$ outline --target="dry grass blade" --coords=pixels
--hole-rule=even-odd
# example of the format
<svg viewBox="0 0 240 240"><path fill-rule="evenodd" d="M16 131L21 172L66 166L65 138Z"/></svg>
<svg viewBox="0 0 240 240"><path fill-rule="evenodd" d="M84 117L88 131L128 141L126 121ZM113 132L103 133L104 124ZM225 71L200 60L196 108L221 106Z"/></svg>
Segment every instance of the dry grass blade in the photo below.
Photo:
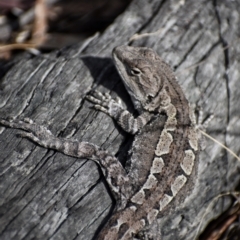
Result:
<svg viewBox="0 0 240 240"><path fill-rule="evenodd" d="M240 157L236 155L233 151L220 142L209 135L203 131L199 129L199 130L202 134L218 144L227 151L240 161Z"/></svg>

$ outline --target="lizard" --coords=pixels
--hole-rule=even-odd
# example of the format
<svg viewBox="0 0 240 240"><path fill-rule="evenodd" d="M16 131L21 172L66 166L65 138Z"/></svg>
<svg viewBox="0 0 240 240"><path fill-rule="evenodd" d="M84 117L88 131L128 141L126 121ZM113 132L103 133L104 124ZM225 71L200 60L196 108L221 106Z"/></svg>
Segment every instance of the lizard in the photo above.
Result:
<svg viewBox="0 0 240 240"><path fill-rule="evenodd" d="M160 213L166 210L173 200L178 197L184 198L184 189L191 190L197 172L198 160L200 150L200 137L194 113L189 104L182 89L177 81L173 71L169 65L163 61L153 49L144 47L119 46L113 49L113 61L138 113L137 118L123 107L121 101L111 98L110 94L105 94L98 92L87 96L87 99L94 103L95 108L107 114L115 120L121 128L130 134L134 134L134 138L128 161L128 165L125 169L115 156L95 145L88 142L81 142L55 137L46 127L36 124L31 119L17 120L0 120L1 124L10 127L25 130L21 135L46 148L54 149L67 155L79 158L85 158L95 161L100 167L113 195L116 200L116 205L112 215L97 235L97 240L131 240L146 227L153 223Z"/></svg>

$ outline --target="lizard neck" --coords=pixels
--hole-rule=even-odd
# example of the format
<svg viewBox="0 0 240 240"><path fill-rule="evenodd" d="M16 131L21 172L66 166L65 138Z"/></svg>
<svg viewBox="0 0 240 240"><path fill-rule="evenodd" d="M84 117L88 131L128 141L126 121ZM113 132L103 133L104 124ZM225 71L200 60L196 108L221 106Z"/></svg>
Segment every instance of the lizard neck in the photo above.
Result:
<svg viewBox="0 0 240 240"><path fill-rule="evenodd" d="M161 72L162 73L157 73L161 76L162 84L161 89L158 93L152 100L149 104L144 107L147 111L156 113L159 112L159 113L164 112L171 118L171 114L175 116L178 120L178 125L188 126L191 125L191 119L189 118L190 112L188 100L186 98L181 88L174 75L170 73L165 74ZM174 112L170 109L169 108L175 109Z"/></svg>
<svg viewBox="0 0 240 240"><path fill-rule="evenodd" d="M172 105L175 107L176 111L176 117L178 120L178 124L182 125L183 126L187 126L191 125L191 121L189 117L189 111L190 111L189 107L189 103L184 94L180 86L176 80L175 77L171 77L173 78L168 78L168 80L165 85L165 88L163 89L166 94L170 99Z"/></svg>

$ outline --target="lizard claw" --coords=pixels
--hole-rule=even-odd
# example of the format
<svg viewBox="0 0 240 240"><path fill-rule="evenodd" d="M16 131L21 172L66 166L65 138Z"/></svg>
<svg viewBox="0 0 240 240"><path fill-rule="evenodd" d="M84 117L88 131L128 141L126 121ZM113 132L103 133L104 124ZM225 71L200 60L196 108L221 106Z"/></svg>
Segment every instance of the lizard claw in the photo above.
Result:
<svg viewBox="0 0 240 240"><path fill-rule="evenodd" d="M22 132L17 133L17 137L26 138L30 138L31 140L34 136L32 133L28 132L20 131Z"/></svg>
<svg viewBox="0 0 240 240"><path fill-rule="evenodd" d="M209 124L212 119L213 119L214 115L212 114L211 114L204 118L203 116L203 112L202 108L198 106L198 107L195 108L196 122L196 128L200 130L205 132L205 131ZM201 133L199 136L199 145L201 150L204 150L206 147L206 142L205 138Z"/></svg>
<svg viewBox="0 0 240 240"><path fill-rule="evenodd" d="M214 117L214 114L210 114L204 118L203 116L203 112L202 108L198 106L195 111L196 115L196 119L197 123L196 124L197 128L202 129L200 130L205 130L208 126L211 121Z"/></svg>
<svg viewBox="0 0 240 240"><path fill-rule="evenodd" d="M40 130L41 132L45 132L50 135L52 134L46 127L39 125L35 124L33 120L29 118L25 118L22 120L18 120L10 121L2 119L0 121L1 124L5 126L7 126L13 128L20 129L31 132L36 132L36 130Z"/></svg>
<svg viewBox="0 0 240 240"><path fill-rule="evenodd" d="M7 120L1 119L0 122L1 124L8 127L12 127L12 124L13 120Z"/></svg>
<svg viewBox="0 0 240 240"><path fill-rule="evenodd" d="M107 114L109 114L108 109L103 107L104 106L99 105L95 105L94 108L103 112Z"/></svg>
<svg viewBox="0 0 240 240"><path fill-rule="evenodd" d="M105 101L106 103L107 97L104 96L106 95L104 95L100 92L96 91L91 95L87 95L86 98L92 102L97 104L101 104L102 105ZM94 96L97 95L96 97Z"/></svg>
<svg viewBox="0 0 240 240"><path fill-rule="evenodd" d="M122 110L123 108L121 99L118 97L115 99L113 99L109 93L103 93L96 91L95 91L93 95L87 95L86 98L90 101L94 103L95 103L94 108L103 112L113 117L118 115L117 112Z"/></svg>

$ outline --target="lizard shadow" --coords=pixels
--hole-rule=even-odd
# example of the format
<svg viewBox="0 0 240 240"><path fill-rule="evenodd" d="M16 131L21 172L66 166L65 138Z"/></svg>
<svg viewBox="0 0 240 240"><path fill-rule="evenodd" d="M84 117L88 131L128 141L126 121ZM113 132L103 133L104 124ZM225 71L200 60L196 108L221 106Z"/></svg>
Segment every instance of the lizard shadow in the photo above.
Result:
<svg viewBox="0 0 240 240"><path fill-rule="evenodd" d="M133 106L130 98L126 90L119 74L118 73L117 69L115 67L111 58L103 58L87 56L86 57L82 57L81 59L85 65L89 70L94 80L94 83L91 90L95 90L96 87L100 85L116 93L116 96L119 96L127 105L128 108L129 106L131 111L133 108Z"/></svg>
<svg viewBox="0 0 240 240"><path fill-rule="evenodd" d="M94 80L93 86L91 91L95 91L98 86L105 88L109 90L112 97L114 98L118 96L122 101L125 106L125 108L135 116L138 115L133 105L130 97L126 90L119 74L113 63L112 59L108 58L90 57L89 56L81 58L83 62L89 70ZM114 121L115 126L119 131L122 135L126 136L124 140L119 149L121 150L117 153L117 157L124 166L125 162L122 159L126 159L126 155L127 149L130 145L133 139L132 135L129 134L122 130L120 126ZM103 91L100 89L101 92L105 92ZM122 153L125 152L125 154Z"/></svg>
<svg viewBox="0 0 240 240"><path fill-rule="evenodd" d="M92 92L99 86L107 89L110 93L113 98L117 96L120 98L125 105L126 109L135 115L136 115L136 111L133 106L131 99L125 88L120 76L111 58L103 58L87 56L81 58L86 67L88 68L94 80L92 87ZM124 135L124 139L120 145L116 156L121 163L125 166L126 160L131 156L128 156L128 151L131 147L133 140L133 136L123 131L114 120L115 127L119 130L120 134ZM96 239L100 231L106 223L112 214L114 210L115 206L115 200L105 179L99 167L99 171L103 180L104 184L108 192L112 199L113 203L110 209L108 214L106 216L102 221L100 225L97 229L92 239L92 240ZM99 90L104 93L104 90Z"/></svg>

